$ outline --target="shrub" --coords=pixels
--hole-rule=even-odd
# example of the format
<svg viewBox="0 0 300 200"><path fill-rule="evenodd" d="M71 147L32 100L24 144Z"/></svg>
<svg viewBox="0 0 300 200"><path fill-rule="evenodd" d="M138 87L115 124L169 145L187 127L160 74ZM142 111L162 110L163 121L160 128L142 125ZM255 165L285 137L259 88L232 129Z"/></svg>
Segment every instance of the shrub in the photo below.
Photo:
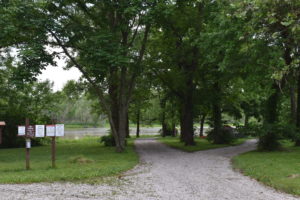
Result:
<svg viewBox="0 0 300 200"><path fill-rule="evenodd" d="M238 133L239 137L246 136L251 136L256 137L260 134L258 134L260 129L261 129L261 126L256 124L250 124L247 126L238 126L237 125L236 130Z"/></svg>
<svg viewBox="0 0 300 200"><path fill-rule="evenodd" d="M291 126L284 124L266 124L262 126L258 132L259 135L258 150L263 151L273 151L280 150L282 146L279 140L282 139L289 139L293 138L295 133L295 129Z"/></svg>
<svg viewBox="0 0 300 200"><path fill-rule="evenodd" d="M235 132L234 128L233 128L229 126L224 126L220 129L219 133L214 129L213 129L208 132L207 139L211 142L215 144L230 144L236 141L237 137L235 136Z"/></svg>
<svg viewBox="0 0 300 200"><path fill-rule="evenodd" d="M102 136L100 139L100 143L104 143L104 146L116 146L116 143L114 138L112 134L108 134L110 135Z"/></svg>

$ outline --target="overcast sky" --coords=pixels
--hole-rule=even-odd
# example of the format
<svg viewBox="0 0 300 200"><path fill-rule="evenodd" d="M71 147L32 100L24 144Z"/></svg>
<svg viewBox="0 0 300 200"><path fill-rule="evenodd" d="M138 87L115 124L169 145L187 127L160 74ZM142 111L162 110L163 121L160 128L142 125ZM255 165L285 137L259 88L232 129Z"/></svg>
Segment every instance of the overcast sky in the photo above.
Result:
<svg viewBox="0 0 300 200"><path fill-rule="evenodd" d="M54 91L56 91L61 90L65 83L69 80L78 80L81 75L81 72L76 68L72 68L69 70L65 70L62 68L62 64L58 64L60 65L57 67L48 66L45 70L42 71L42 74L37 78L41 81L48 79L54 82Z"/></svg>

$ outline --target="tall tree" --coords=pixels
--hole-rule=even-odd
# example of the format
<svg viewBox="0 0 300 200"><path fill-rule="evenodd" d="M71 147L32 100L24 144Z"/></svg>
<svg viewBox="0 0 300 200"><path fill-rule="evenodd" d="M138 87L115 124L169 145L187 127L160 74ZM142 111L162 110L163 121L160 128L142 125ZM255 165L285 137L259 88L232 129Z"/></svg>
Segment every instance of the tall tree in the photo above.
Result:
<svg viewBox="0 0 300 200"><path fill-rule="evenodd" d="M140 73L140 68L143 58L150 29L150 25L148 16L153 6L153 2L140 0L130 1L99 1L99 2L79 0L73 1L64 1L57 0L49 2L38 1L36 2L10 1L4 5L1 19L10 20L7 24L0 24L4 29L2 35L3 41L7 40L10 42L1 42L1 46L7 46L14 45L17 49L22 44L21 48L23 52L19 55L22 59L24 68L29 69L36 74L45 66L40 64L53 63L53 57L64 55L68 60L68 67L76 67L82 72L83 76L98 97L99 101L106 112L111 126L112 132L117 144L117 151L121 152L124 151L126 133L128 106L137 75ZM46 49L51 47L51 54ZM106 91L110 91L107 99ZM27 37L28 32L32 37ZM32 69L32 64L36 65Z"/></svg>

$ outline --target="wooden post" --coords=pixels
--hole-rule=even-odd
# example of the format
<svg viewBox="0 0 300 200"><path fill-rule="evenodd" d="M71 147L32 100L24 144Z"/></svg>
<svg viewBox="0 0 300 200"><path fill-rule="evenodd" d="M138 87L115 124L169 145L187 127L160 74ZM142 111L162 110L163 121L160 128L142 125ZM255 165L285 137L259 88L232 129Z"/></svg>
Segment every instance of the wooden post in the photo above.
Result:
<svg viewBox="0 0 300 200"><path fill-rule="evenodd" d="M27 130L29 125L29 120L30 119L26 118L25 123L25 131L26 145L25 143L26 147L25 145L26 151L26 170L29 170L30 168L30 148L26 148L28 147L27 144L28 140L26 134L27 134ZM30 139L29 140L30 142Z"/></svg>
<svg viewBox="0 0 300 200"><path fill-rule="evenodd" d="M2 144L2 127L0 125L0 144Z"/></svg>
<svg viewBox="0 0 300 200"><path fill-rule="evenodd" d="M56 166L56 162L55 164L56 160L56 137L54 137L56 136L52 137L52 168L55 168Z"/></svg>

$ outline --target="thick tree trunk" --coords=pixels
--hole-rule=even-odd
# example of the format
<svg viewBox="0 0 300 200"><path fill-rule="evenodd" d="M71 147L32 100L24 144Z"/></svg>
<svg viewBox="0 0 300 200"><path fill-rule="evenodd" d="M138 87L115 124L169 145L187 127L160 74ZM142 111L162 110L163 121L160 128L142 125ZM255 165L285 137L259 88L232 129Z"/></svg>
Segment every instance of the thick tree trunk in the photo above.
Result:
<svg viewBox="0 0 300 200"><path fill-rule="evenodd" d="M192 104L187 102L183 102L181 106L181 116L182 114L181 121L181 133L183 141L185 144L186 145L195 145L194 139L193 120L193 108Z"/></svg>
<svg viewBox="0 0 300 200"><path fill-rule="evenodd" d="M118 128L119 142L119 146L117 146L117 151L119 152L123 152L125 149L126 138L127 130L127 120L128 108L126 94L126 77L127 69L124 67L122 67L121 70L120 78L119 97L119 104L118 106L119 110L118 115L119 113L119 124Z"/></svg>
<svg viewBox="0 0 300 200"><path fill-rule="evenodd" d="M202 114L204 115L201 115L200 123L200 127L199 136L202 137L204 136L204 126L206 115L207 114Z"/></svg>
<svg viewBox="0 0 300 200"><path fill-rule="evenodd" d="M222 143L222 139L220 135L221 135L222 123L222 115L221 108L219 102L215 102L213 106L213 121L214 127L213 131L214 139L214 143Z"/></svg>
<svg viewBox="0 0 300 200"><path fill-rule="evenodd" d="M194 89L192 86L192 84L188 84L192 82L192 80L188 78L187 85L191 86L188 89L188 86L185 92L184 91L184 96L181 100L181 113L180 111L181 117L180 116L181 123L181 133L182 139L186 146L187 145L195 145L194 138L193 118L193 95Z"/></svg>
<svg viewBox="0 0 300 200"><path fill-rule="evenodd" d="M137 138L140 137L140 109L138 109L136 115L136 123L137 127L136 128L136 136Z"/></svg>
<svg viewBox="0 0 300 200"><path fill-rule="evenodd" d="M268 124L274 124L278 119L278 105L280 94L280 89L277 83L273 83L272 88L274 91L267 100L266 105L266 109L265 118L264 122Z"/></svg>

